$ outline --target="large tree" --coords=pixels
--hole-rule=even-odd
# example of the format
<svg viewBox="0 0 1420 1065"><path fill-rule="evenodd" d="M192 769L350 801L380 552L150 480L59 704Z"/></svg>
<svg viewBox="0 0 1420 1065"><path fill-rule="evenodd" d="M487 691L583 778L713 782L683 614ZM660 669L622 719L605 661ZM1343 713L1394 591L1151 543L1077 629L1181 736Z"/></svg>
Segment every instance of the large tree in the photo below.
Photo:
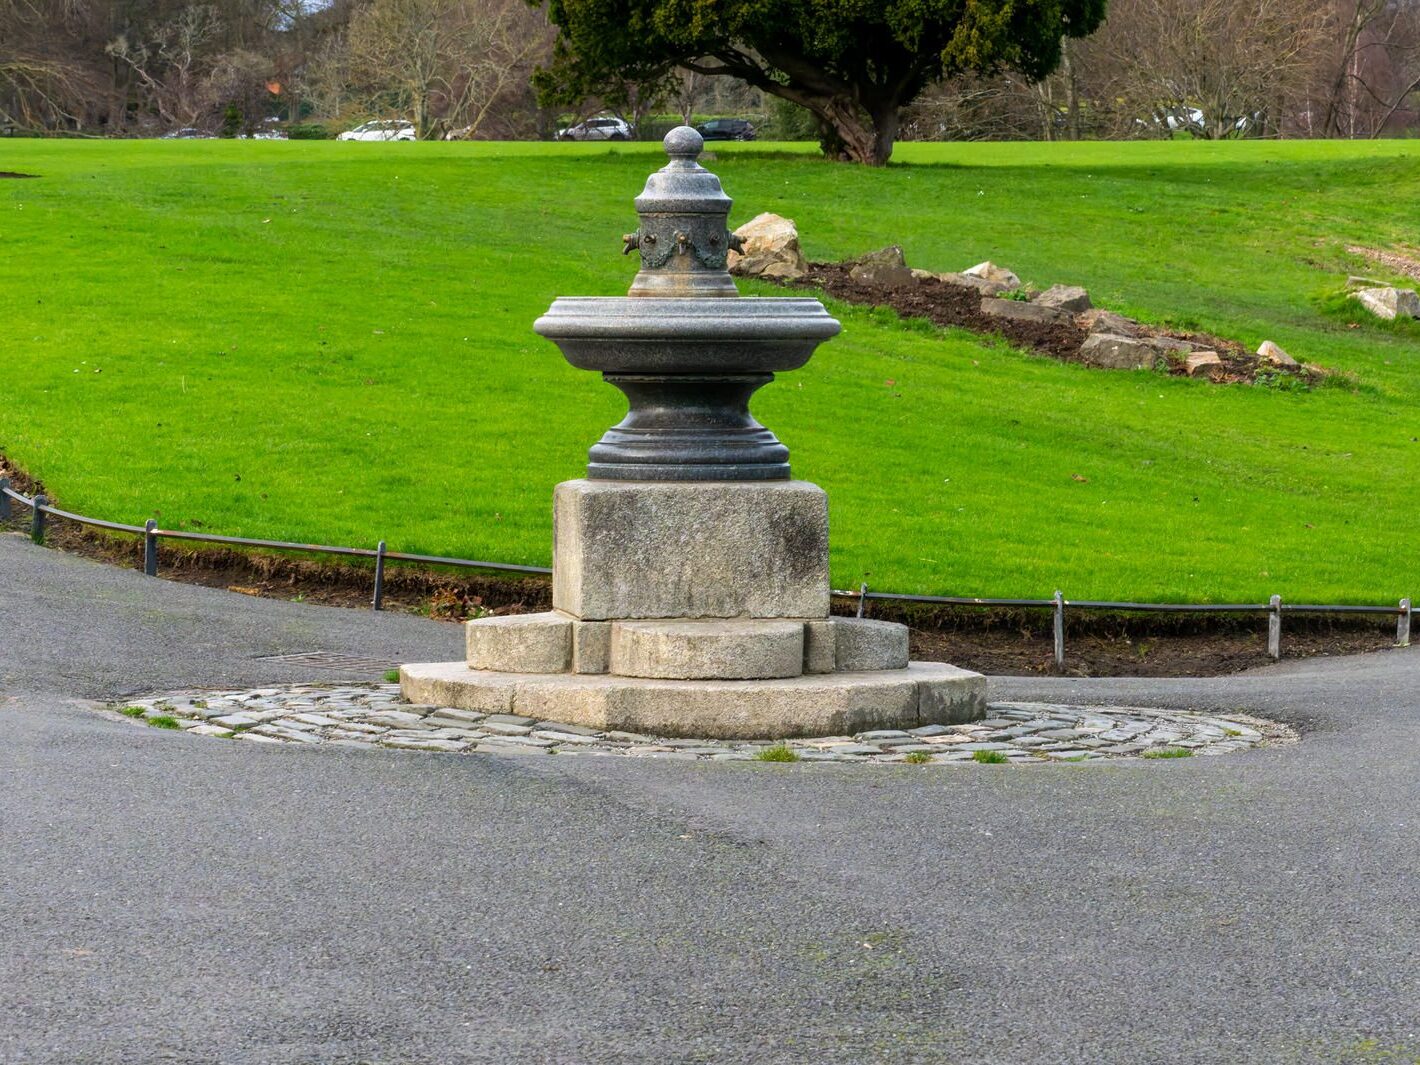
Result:
<svg viewBox="0 0 1420 1065"><path fill-rule="evenodd" d="M838 157L881 166L891 155L901 112L926 86L943 77L970 71L1018 70L1033 79L1045 76L1060 62L1062 38L1087 36L1103 21L1107 0L549 0L549 18L561 29L553 63L539 75L539 88L546 104L569 103L603 92L608 84L657 81L674 68L710 75L728 75L808 109L817 119L826 153Z"/></svg>

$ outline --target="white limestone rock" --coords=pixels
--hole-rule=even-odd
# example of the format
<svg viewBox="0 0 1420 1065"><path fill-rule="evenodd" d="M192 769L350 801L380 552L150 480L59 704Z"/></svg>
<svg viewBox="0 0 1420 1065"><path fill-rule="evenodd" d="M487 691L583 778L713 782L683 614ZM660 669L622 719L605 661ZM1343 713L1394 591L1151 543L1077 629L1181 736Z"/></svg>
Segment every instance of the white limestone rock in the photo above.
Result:
<svg viewBox="0 0 1420 1065"><path fill-rule="evenodd" d="M733 231L744 243L741 253L731 250L728 255L729 272L737 276L792 280L802 277L807 271L808 265L801 251L798 233L794 221L766 211Z"/></svg>
<svg viewBox="0 0 1420 1065"><path fill-rule="evenodd" d="M1008 291L1014 291L1022 287L1019 277L1011 271L986 260L962 272L965 276L974 277L1006 285Z"/></svg>
<svg viewBox="0 0 1420 1065"><path fill-rule="evenodd" d="M1276 367L1286 369L1299 369L1299 362L1277 344L1269 340L1263 342L1256 353L1262 361Z"/></svg>
<svg viewBox="0 0 1420 1065"><path fill-rule="evenodd" d="M1352 293L1350 297L1358 302L1376 317L1386 320L1395 320L1399 318L1420 318L1420 296L1414 289L1400 289L1393 287L1363 288Z"/></svg>
<svg viewBox="0 0 1420 1065"><path fill-rule="evenodd" d="M1201 377L1216 380L1225 374L1226 369L1220 356L1215 351L1198 351L1187 356L1185 360L1185 368L1189 377Z"/></svg>

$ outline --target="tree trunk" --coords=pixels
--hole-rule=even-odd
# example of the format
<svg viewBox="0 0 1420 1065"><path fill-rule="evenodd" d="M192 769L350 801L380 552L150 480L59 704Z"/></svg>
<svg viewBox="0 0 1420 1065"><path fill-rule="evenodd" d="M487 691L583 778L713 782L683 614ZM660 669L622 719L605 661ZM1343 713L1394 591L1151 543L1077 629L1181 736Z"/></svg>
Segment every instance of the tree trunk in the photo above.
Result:
<svg viewBox="0 0 1420 1065"><path fill-rule="evenodd" d="M899 112L897 106L881 105L871 117L861 112L849 102L835 99L831 100L808 101L804 103L819 121L820 143L826 157L842 161L849 161L871 166L884 166L891 157L899 124Z"/></svg>
<svg viewBox="0 0 1420 1065"><path fill-rule="evenodd" d="M900 111L896 105L885 105L873 118L873 137L872 158L868 161L870 165L879 166L886 165L892 154L900 123Z"/></svg>
<svg viewBox="0 0 1420 1065"><path fill-rule="evenodd" d="M1071 55L1070 38L1062 38L1062 60L1068 95L1068 135L1071 140L1078 142L1081 138L1079 78Z"/></svg>

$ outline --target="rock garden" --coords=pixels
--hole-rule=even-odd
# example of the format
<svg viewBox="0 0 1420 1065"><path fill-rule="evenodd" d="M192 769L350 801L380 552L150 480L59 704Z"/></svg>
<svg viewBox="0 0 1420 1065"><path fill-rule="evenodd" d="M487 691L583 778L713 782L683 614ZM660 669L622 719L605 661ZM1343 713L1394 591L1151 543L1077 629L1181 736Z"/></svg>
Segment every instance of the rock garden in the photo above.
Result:
<svg viewBox="0 0 1420 1065"><path fill-rule="evenodd" d="M898 244L843 262L809 262L803 255L794 221L776 215L762 214L735 231L744 248L729 259L732 274L821 290L848 303L890 307L904 317L922 317L936 324L1001 336L1019 346L1051 357L1100 369L1123 370L1145 369L1218 383L1273 383L1291 380L1309 386L1334 375L1332 371L1314 363L1300 361L1270 339L1252 351L1238 341L1205 333L1161 329L1094 305L1086 288L1060 283L1043 290L1027 285L1009 268L986 261L957 273L912 268ZM1371 279L1353 277L1348 280L1349 297L1379 319L1420 318L1420 298L1414 290L1393 288Z"/></svg>

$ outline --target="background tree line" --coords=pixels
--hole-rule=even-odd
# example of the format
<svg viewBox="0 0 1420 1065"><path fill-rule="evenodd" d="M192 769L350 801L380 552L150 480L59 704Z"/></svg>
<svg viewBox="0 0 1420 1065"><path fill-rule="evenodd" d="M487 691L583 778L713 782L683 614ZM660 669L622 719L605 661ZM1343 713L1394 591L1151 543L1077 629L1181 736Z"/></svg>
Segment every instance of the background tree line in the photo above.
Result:
<svg viewBox="0 0 1420 1065"><path fill-rule="evenodd" d="M366 117L408 117L425 137L546 138L562 117L611 108L649 130L648 114L730 113L754 117L775 136L817 137L833 155L884 162L894 139L1053 139L1194 136L1374 137L1420 130L1420 0L1112 0L1101 24L1105 0L1045 0L1028 6L981 0L864 5L836 0L726 0L711 6L673 0L415 0L0 0L0 125L26 131L88 135L148 135L183 126L252 130L268 118L338 130Z"/></svg>
<svg viewBox="0 0 1420 1065"><path fill-rule="evenodd" d="M1097 33L1083 40L1067 41L1061 65L1048 77L1031 81L1009 73L943 82L921 95L907 114L910 135L923 139L1115 139L1186 134L1211 139L1245 136L1366 138L1420 133L1420 0L1112 0L1109 19Z"/></svg>
<svg viewBox="0 0 1420 1065"><path fill-rule="evenodd" d="M5 0L0 0L0 121L22 129L97 135L143 135L185 126L253 130L270 117L293 123L328 123L338 129L367 117L405 117L416 123L422 136L534 137L544 130L530 81L534 65L550 53L552 30L542 12L521 0Z"/></svg>

